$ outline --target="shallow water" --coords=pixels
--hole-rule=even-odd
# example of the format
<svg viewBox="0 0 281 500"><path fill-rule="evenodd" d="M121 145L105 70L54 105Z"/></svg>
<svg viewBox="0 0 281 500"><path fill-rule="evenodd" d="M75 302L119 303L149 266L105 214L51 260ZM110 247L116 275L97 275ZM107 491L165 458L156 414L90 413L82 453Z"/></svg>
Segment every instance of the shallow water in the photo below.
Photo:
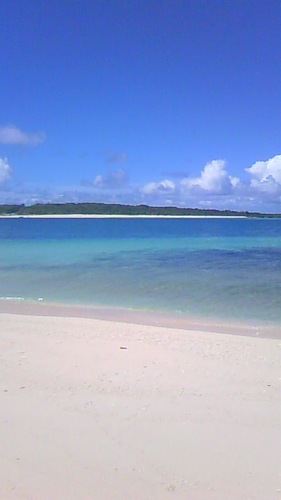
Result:
<svg viewBox="0 0 281 500"><path fill-rule="evenodd" d="M0 295L4 301L11 298L78 304L101 305L161 311L182 312L192 315L269 324L281 324L281 220L268 219L113 219L0 219Z"/></svg>

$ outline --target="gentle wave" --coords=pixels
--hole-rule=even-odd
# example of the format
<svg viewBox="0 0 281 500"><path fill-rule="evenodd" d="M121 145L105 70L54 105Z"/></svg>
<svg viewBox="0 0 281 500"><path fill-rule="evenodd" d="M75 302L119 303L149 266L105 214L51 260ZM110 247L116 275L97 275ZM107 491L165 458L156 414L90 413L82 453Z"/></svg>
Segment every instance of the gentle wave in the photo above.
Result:
<svg viewBox="0 0 281 500"><path fill-rule="evenodd" d="M28 301L30 300L29 296L28 298L19 296L0 296L0 300L15 301ZM31 300L35 301L41 301L45 300L41 297L37 298Z"/></svg>

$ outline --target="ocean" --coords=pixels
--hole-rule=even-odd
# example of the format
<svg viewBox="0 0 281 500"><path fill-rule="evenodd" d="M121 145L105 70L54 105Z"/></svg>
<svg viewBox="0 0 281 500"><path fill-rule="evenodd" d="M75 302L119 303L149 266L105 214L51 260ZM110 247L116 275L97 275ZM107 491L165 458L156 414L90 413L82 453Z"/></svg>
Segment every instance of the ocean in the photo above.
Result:
<svg viewBox="0 0 281 500"><path fill-rule="evenodd" d="M118 307L149 311L170 312L195 317L273 325L281 325L281 219L172 219L152 218L58 219L4 218L0 220L0 300L14 300L83 305Z"/></svg>

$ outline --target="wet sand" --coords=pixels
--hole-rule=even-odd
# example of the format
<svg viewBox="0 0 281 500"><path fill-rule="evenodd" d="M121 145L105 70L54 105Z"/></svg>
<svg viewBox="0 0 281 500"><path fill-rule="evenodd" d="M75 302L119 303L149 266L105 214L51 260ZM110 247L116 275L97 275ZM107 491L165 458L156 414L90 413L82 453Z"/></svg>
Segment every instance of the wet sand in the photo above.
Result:
<svg viewBox="0 0 281 500"><path fill-rule="evenodd" d="M231 333L216 332L215 325L204 331L187 327L164 326L126 322L124 316L109 320L90 317L70 317L69 310L47 309L32 305L33 309L12 309L16 304L9 304L10 310L0 314L1 377L0 390L1 423L0 432L0 456L1 466L0 499L97 499L101 500L129 498L133 500L178 499L198 500L205 499L281 499L280 462L281 435L280 431L281 409L278 392L280 388L281 343L279 338L262 338L252 332L254 336L241 335L238 324Z"/></svg>
<svg viewBox="0 0 281 500"><path fill-rule="evenodd" d="M39 300L35 301L19 300L10 300L4 299L0 301L0 313L7 313L29 315L87 318L146 325L151 326L159 326L168 328L219 333L226 333L236 335L242 335L265 338L281 339L281 327L276 325L262 324L258 322L249 323L241 322L227 321L217 318L209 318L189 315L184 313L162 312L114 307L51 303Z"/></svg>

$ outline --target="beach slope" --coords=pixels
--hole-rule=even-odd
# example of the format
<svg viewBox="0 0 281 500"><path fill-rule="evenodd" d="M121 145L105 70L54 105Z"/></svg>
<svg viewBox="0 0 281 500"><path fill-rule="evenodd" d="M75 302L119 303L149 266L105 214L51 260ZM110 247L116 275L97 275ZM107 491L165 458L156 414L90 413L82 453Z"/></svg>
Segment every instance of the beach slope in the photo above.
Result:
<svg viewBox="0 0 281 500"><path fill-rule="evenodd" d="M7 499L59 500L64 499L134 500L179 499L201 500L274 499L280 498L280 402L278 395L281 354L280 340L132 324L88 318L68 318L1 313L0 318L1 374L0 397L1 418L0 437L0 498Z"/></svg>

